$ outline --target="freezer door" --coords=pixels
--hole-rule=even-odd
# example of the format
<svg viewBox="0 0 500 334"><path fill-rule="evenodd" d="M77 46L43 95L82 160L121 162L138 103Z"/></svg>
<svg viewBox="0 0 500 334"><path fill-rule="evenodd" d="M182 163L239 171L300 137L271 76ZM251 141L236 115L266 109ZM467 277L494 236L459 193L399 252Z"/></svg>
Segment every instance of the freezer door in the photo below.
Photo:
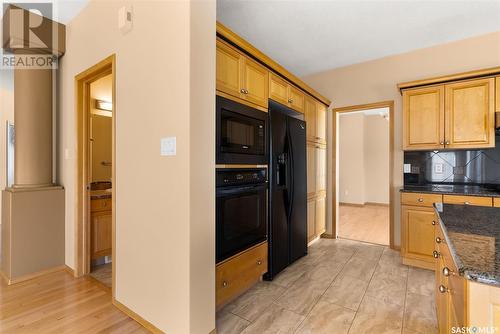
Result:
<svg viewBox="0 0 500 334"><path fill-rule="evenodd" d="M305 122L288 116L288 130L289 170L290 180L289 184L290 194L289 231L290 264L303 256L307 254L307 183L306 140L306 126Z"/></svg>

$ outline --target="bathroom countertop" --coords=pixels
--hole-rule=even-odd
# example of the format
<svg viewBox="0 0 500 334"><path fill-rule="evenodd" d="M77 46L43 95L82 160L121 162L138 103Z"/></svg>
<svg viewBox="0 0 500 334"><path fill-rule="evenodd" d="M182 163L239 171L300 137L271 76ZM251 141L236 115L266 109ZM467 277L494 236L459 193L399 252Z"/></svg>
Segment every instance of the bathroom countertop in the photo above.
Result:
<svg viewBox="0 0 500 334"><path fill-rule="evenodd" d="M403 186L400 190L401 192L424 193L448 194L453 195L480 196L483 197L500 197L500 187L495 187L476 185L457 185L435 184L429 184L425 185L407 185Z"/></svg>
<svg viewBox="0 0 500 334"><path fill-rule="evenodd" d="M443 230L447 244L460 274L467 279L490 285L500 286L500 208L462 205L436 203L434 206L439 217L440 224Z"/></svg>

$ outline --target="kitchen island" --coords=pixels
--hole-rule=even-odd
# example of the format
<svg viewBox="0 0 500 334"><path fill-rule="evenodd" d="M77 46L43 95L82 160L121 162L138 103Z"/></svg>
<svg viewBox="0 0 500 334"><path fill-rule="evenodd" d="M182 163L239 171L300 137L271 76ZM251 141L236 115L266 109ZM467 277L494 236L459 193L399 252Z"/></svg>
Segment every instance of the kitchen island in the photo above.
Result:
<svg viewBox="0 0 500 334"><path fill-rule="evenodd" d="M489 331L484 333L496 333L500 327L500 255L500 219L500 208L436 203L434 206L439 223L436 227L435 234L435 250L433 255L436 260L436 303L439 327L439 333L461 333L463 329L475 327Z"/></svg>

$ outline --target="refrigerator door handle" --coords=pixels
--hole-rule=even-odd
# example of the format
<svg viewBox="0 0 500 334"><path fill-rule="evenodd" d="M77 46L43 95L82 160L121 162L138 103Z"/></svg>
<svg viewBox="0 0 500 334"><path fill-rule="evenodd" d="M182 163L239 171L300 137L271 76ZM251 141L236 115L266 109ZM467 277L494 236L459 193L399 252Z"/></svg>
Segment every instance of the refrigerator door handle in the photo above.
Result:
<svg viewBox="0 0 500 334"><path fill-rule="evenodd" d="M294 200L293 201L294 195L294 178L293 176L294 172L292 169L294 164L293 155L293 146L292 139L290 135L290 131L291 130L287 129L288 153L288 157L287 172L289 180L288 191L287 190L288 196L288 208L287 212L288 216L288 220L290 223L290 220L293 208Z"/></svg>

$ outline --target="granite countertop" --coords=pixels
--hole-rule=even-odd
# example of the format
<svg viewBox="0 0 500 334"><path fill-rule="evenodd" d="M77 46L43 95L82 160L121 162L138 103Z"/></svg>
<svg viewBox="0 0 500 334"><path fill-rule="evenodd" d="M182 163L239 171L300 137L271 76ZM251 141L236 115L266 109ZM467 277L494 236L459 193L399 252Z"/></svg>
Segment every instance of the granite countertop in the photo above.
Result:
<svg viewBox="0 0 500 334"><path fill-rule="evenodd" d="M105 189L103 190L91 190L90 192L90 196L91 200L98 199L107 199L112 197L112 189Z"/></svg>
<svg viewBox="0 0 500 334"><path fill-rule="evenodd" d="M425 185L407 185L403 186L400 190L402 192L425 193L447 194L456 195L476 196L485 197L500 197L500 186L496 186L466 185L457 185L435 184L429 184Z"/></svg>
<svg viewBox="0 0 500 334"><path fill-rule="evenodd" d="M459 274L470 280L491 285L500 286L500 208L462 205L436 203L435 208L448 245L454 261L458 269Z"/></svg>

